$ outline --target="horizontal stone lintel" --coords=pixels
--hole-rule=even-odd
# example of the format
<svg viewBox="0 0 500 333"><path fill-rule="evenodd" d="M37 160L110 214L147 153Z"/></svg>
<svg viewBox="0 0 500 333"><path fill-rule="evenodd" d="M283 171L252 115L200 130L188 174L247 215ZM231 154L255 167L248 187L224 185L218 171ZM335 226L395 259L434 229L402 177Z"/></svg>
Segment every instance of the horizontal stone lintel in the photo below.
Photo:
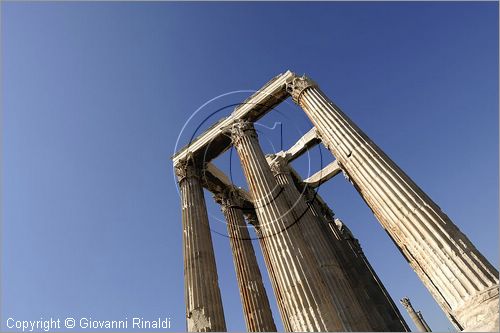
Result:
<svg viewBox="0 0 500 333"><path fill-rule="evenodd" d="M289 163L290 162L296 159L302 155L310 149L315 146L321 142L321 140L318 135L317 131L315 127L314 127L305 134L290 148L286 151L282 153Z"/></svg>
<svg viewBox="0 0 500 333"><path fill-rule="evenodd" d="M229 137L223 133L226 128L232 124L235 120L241 119L254 122L262 117L289 96L286 90L286 83L296 75L290 71L286 71L272 79L262 88L251 96L235 109L230 116L220 120L191 142L176 152L172 158L174 165L183 160L188 158L192 158L197 162L209 162L228 149L231 145L231 141Z"/></svg>
<svg viewBox="0 0 500 333"><path fill-rule="evenodd" d="M306 179L303 182L309 186L313 188L319 187L322 184L329 180L342 171L338 164L337 160L335 160L322 169Z"/></svg>

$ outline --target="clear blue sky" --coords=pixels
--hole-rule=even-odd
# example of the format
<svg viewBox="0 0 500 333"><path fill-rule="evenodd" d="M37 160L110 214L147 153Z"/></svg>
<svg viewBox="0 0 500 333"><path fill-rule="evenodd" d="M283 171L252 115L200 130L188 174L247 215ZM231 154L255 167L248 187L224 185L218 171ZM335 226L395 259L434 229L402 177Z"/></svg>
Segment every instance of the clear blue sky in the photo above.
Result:
<svg viewBox="0 0 500 333"><path fill-rule="evenodd" d="M180 129L194 111L210 99L230 91L258 89L272 77L288 69L311 76L336 103L431 196L494 265L498 264L498 3L484 3L207 3L2 3L1 25L2 67L2 259L1 328L8 317L25 320L53 317L90 317L101 320L137 316L152 320L158 316L171 316L173 330L185 330L180 206L170 160ZM360 240L368 256L395 301L408 295L434 330L449 330L450 324L350 184L340 176L322 186L320 193ZM228 330L244 330L244 322L227 237L213 235ZM281 144L276 131L265 129L278 121L284 123L283 145L287 147L312 126L298 108L288 101L258 124L266 153ZM204 117L222 106L244 100L248 93L234 93L208 105L186 128L190 135ZM224 233L224 225L217 220L221 215L207 193L207 202L213 230ZM244 186L237 158L232 159L235 182ZM311 173L320 168L318 148L311 153ZM293 163L302 175L307 175L307 157ZM224 155L216 163L228 171L229 154ZM212 117L205 126L232 111L226 108ZM281 328L270 286L266 280L277 323ZM325 150L321 150L325 163L332 159ZM181 144L188 142L188 135L182 135Z"/></svg>

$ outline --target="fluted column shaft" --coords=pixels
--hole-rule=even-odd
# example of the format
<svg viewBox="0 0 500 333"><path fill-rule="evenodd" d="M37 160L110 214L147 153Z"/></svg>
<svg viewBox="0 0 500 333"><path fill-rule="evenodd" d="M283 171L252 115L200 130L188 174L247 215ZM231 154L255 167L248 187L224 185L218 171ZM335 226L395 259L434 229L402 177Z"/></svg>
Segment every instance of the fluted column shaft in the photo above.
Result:
<svg viewBox="0 0 500 333"><path fill-rule="evenodd" d="M220 205L226 220L229 239L232 252L243 309L247 331L252 332L275 332L276 328L268 299L247 226L241 209L242 205L241 201L233 191L229 190L216 194L215 199Z"/></svg>
<svg viewBox="0 0 500 333"><path fill-rule="evenodd" d="M369 322L368 317L369 314L364 312L349 282L345 272L339 262L338 251L333 242L329 239L328 230L321 227L321 223L312 213L303 196L298 190L290 173L287 163L283 157L271 155L267 158L277 181L283 188L283 192L289 205L292 215L297 222L303 236L315 259L315 264L318 268L322 278L329 290L329 296L333 303L343 322L345 328L352 331L380 331L384 330L383 323L377 322L373 325Z"/></svg>
<svg viewBox="0 0 500 333"><path fill-rule="evenodd" d="M421 312L422 311L416 311L417 315L421 321L422 323L425 327L427 332L431 332L431 330L429 326L425 320Z"/></svg>
<svg viewBox="0 0 500 333"><path fill-rule="evenodd" d="M183 238L184 274L187 332L226 331L226 327L221 297L211 236L202 185L201 186L199 171L188 162L176 165L176 171L178 178L181 197L182 211Z"/></svg>
<svg viewBox="0 0 500 333"><path fill-rule="evenodd" d="M310 264L315 260L306 245L300 231L288 210L288 205L280 187L275 180L258 142L255 130L250 123L237 121L230 131L237 151L252 195L260 229L265 242L276 279L282 293L285 307L292 331L339 331L344 330L342 323L331 302L327 297L327 289L323 282L317 269Z"/></svg>
<svg viewBox="0 0 500 333"><path fill-rule="evenodd" d="M278 283L277 276L274 270L274 266L271 261L269 254L268 246L266 242L266 238L262 237L262 233L259 227L258 219L255 211L245 213L248 222L254 226L258 239L259 243L266 267L268 271L270 280L275 296L282 321L285 331L290 332L292 330L289 318L290 316L287 314L283 294Z"/></svg>
<svg viewBox="0 0 500 333"><path fill-rule="evenodd" d="M345 173L383 226L395 242L431 293L459 328L467 330L498 330L498 272L430 198L377 146L335 105L324 95L314 83L306 78L295 77L287 86L295 102L300 105L316 127L324 143L336 158Z"/></svg>
<svg viewBox="0 0 500 333"><path fill-rule="evenodd" d="M342 245L344 258L344 262L348 263L352 277L350 281L357 281L361 289L359 293L362 304L372 308L373 312L377 312L378 316L384 324L384 331L409 331L407 324L381 281L365 255L357 239L352 234L348 228L344 225L339 226L340 219L330 219L338 223L334 226L331 222L329 226L337 228L335 235L342 237L339 244Z"/></svg>
<svg viewBox="0 0 500 333"><path fill-rule="evenodd" d="M421 318L414 309L409 299L405 297L405 298L401 299L401 302L403 306L404 306L417 328L419 332L428 332L426 325Z"/></svg>
<svg viewBox="0 0 500 333"><path fill-rule="evenodd" d="M353 289L355 294L365 313L369 313L368 318L374 331L393 331L398 332L409 331L409 328L394 302L368 260L365 256L359 243L344 224L342 230L338 225L338 219L335 219L333 211L320 200L319 194L307 186L299 186L299 189L310 203L311 211L315 218L321 221L321 227L325 229L329 237L329 241L335 246L341 266L348 277L348 280Z"/></svg>

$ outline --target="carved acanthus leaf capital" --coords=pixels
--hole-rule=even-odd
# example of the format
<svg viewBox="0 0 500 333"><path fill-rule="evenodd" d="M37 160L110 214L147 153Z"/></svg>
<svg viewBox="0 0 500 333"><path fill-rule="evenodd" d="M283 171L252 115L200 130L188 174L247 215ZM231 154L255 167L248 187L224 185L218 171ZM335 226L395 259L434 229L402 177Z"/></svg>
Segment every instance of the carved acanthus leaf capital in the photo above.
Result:
<svg viewBox="0 0 500 333"><path fill-rule="evenodd" d="M227 129L230 135L234 146L238 147L240 142L243 137L252 137L257 138L257 134L255 129L253 123L242 119L238 119Z"/></svg>
<svg viewBox="0 0 500 333"><path fill-rule="evenodd" d="M313 87L317 87L317 84L312 80L308 78L305 75L301 77L296 76L286 83L286 89L287 91L291 96L293 100L296 104L300 105L300 98L303 92L308 88Z"/></svg>
<svg viewBox="0 0 500 333"><path fill-rule="evenodd" d="M191 177L195 177L200 178L201 176L201 169L197 167L194 164L192 158L188 158L180 161L174 165L175 174L176 174L179 183L180 182L184 179Z"/></svg>
<svg viewBox="0 0 500 333"><path fill-rule="evenodd" d="M407 309L411 309L412 307L411 303L408 297L405 297L400 300L400 301L403 306Z"/></svg>
<svg viewBox="0 0 500 333"><path fill-rule="evenodd" d="M243 201L236 187L229 187L223 189L220 191L213 194L214 200L221 206L221 210L224 212L229 208L234 207L232 208L237 208L241 209L243 205Z"/></svg>

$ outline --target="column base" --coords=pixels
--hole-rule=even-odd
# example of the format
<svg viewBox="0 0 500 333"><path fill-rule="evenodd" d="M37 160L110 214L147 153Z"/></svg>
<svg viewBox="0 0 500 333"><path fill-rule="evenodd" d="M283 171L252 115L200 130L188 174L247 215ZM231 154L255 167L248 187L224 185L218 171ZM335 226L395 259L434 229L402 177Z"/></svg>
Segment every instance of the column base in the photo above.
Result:
<svg viewBox="0 0 500 333"><path fill-rule="evenodd" d="M458 319L464 327L462 331L469 332L499 332L499 286L498 284L473 297L462 306L458 310L454 311L454 317Z"/></svg>

